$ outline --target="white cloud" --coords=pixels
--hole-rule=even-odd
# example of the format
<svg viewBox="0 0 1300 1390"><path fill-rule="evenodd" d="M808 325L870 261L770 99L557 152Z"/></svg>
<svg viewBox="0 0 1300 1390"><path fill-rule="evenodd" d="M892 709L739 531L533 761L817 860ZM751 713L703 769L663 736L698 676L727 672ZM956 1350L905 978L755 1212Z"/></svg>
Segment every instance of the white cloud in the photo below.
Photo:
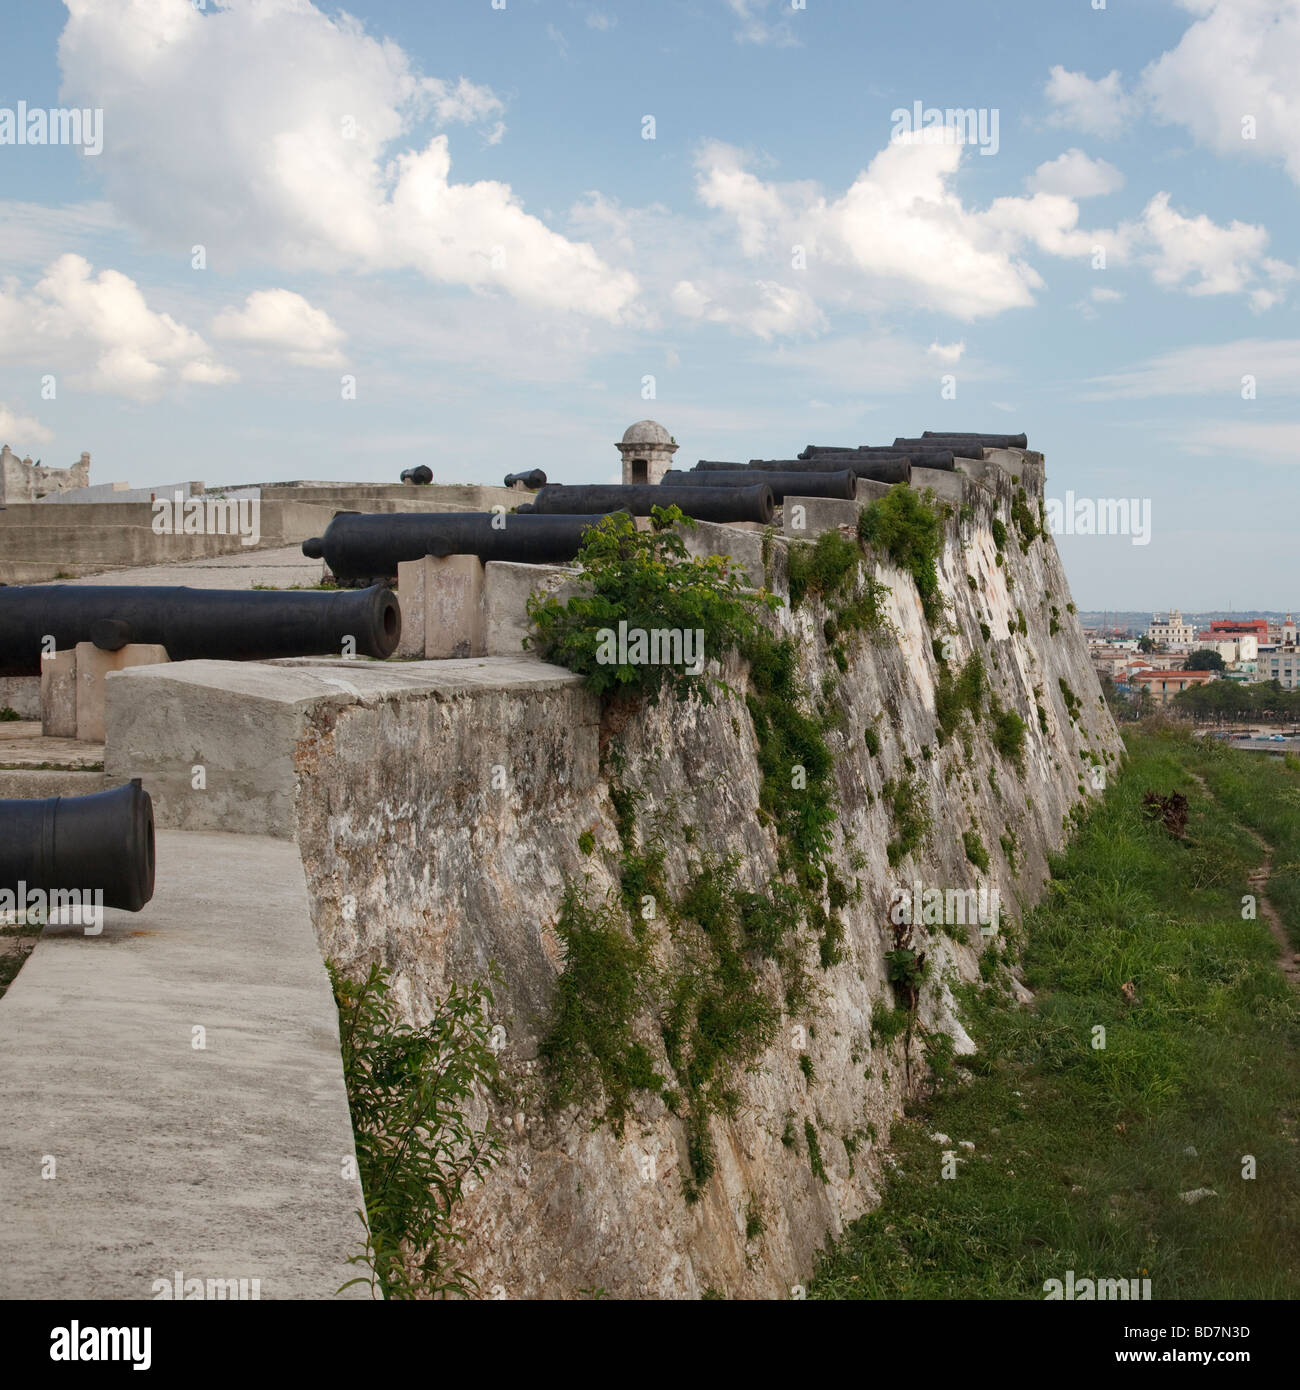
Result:
<svg viewBox="0 0 1300 1390"><path fill-rule="evenodd" d="M188 0L66 0L70 15L59 44L65 102L110 110L112 132L94 165L116 210L161 245L204 243L226 270L244 263L358 273L413 269L433 281L510 295L532 306L557 307L618 322L638 291L633 274L605 264L589 245L568 240L522 209L509 186L495 181L453 183L447 134L414 141L419 122L494 121L502 109L498 97L463 78L453 84L421 75L398 44L373 38L347 14L329 17L307 0L259 0L201 12ZM499 121L485 132L489 141L499 136Z"/></svg>
<svg viewBox="0 0 1300 1390"><path fill-rule="evenodd" d="M8 444L21 458L32 444L46 443L53 439L53 433L33 417L16 413L0 402L0 444Z"/></svg>
<svg viewBox="0 0 1300 1390"><path fill-rule="evenodd" d="M269 350L280 350L294 363L313 366L338 366L344 361L341 345L345 335L324 311L315 308L301 295L285 289L254 291L248 296L242 309L226 309L213 319L212 331L217 336L236 340Z"/></svg>
<svg viewBox="0 0 1300 1390"><path fill-rule="evenodd" d="M1079 207L1072 198L1045 192L997 199L985 212L966 207L952 185L965 151L961 142L928 140L922 132L893 139L840 197L828 194L814 183L769 183L751 171L742 152L718 143L705 146L698 156L697 192L732 231L742 258L772 267L791 266L783 282L797 287L802 302L857 311L923 307L967 321L1031 304L1044 281L1024 253L1035 248L1055 256L1080 259L1091 256L1099 243L1118 261L1128 255L1130 235L1122 229L1088 231L1078 227ZM695 317L707 316L694 296L729 301L731 322L743 321L733 298L755 279L724 270L729 258L724 251L714 256L714 269L684 275L690 286L676 295L676 308ZM813 316L807 312L791 316L801 329L808 328Z"/></svg>
<svg viewBox="0 0 1300 1390"><path fill-rule="evenodd" d="M1233 457L1247 457L1253 462L1277 462L1291 469L1300 451L1300 424L1292 422L1241 422L1227 420L1215 422L1198 421L1178 438L1188 451L1203 454L1221 454L1228 451ZM1275 516L1280 519L1288 513L1280 509Z"/></svg>
<svg viewBox="0 0 1300 1390"><path fill-rule="evenodd" d="M237 379L235 373L215 362L203 338L165 313L151 311L137 283L118 271L107 269L94 276L92 266L81 256L67 253L51 263L31 291L25 293L13 277L0 286L0 356L9 361L40 364L50 370L65 371L87 389L142 400L154 399L171 383L219 384Z"/></svg>
<svg viewBox="0 0 1300 1390"><path fill-rule="evenodd" d="M1055 109L1048 117L1049 123L1108 138L1116 137L1135 113L1136 105L1132 96L1124 91L1119 70L1114 70L1104 77L1093 81L1082 72L1072 72L1057 64L1051 68L1046 88L1047 99Z"/></svg>
<svg viewBox="0 0 1300 1390"><path fill-rule="evenodd" d="M789 20L784 18L771 22L767 17L767 11L772 8L773 0L726 0L727 6L740 22L740 26L734 33L735 42L767 46L782 47L801 46L800 41L795 35ZM778 0L778 13L783 7Z"/></svg>
<svg viewBox="0 0 1300 1390"><path fill-rule="evenodd" d="M728 295L726 289L716 286L711 293L689 280L683 280L674 287L671 296L672 307L683 317L692 320L724 324L747 332L768 342L774 337L817 332L826 328L826 318L813 299L802 289L765 280L754 281L752 285L740 282L730 287L736 292L727 296L731 303L718 296Z"/></svg>
<svg viewBox="0 0 1300 1390"><path fill-rule="evenodd" d="M1119 170L1105 160L1090 158L1079 149L1072 148L1055 159L1039 166L1029 182L1029 190L1080 199L1113 193L1124 186L1124 176Z"/></svg>
<svg viewBox="0 0 1300 1390"><path fill-rule="evenodd" d="M1254 376L1260 393L1293 394L1300 390L1300 339L1247 339L1224 344L1191 346L1156 356L1122 371L1092 379L1088 399L1140 399L1165 396L1198 396L1240 399L1244 376Z"/></svg>
<svg viewBox="0 0 1300 1390"><path fill-rule="evenodd" d="M605 33L617 26L617 19L600 11L592 9L586 12L585 22L588 28Z"/></svg>
<svg viewBox="0 0 1300 1390"><path fill-rule="evenodd" d="M941 344L936 341L932 343L927 350L930 355L935 357L945 364L955 364L961 359L965 352L965 342L961 341L950 344Z"/></svg>
<svg viewBox="0 0 1300 1390"><path fill-rule="evenodd" d="M1283 163L1292 179L1300 183L1300 146L1295 137L1300 125L1300 88L1295 80L1300 67L1300 0L1180 0L1184 8L1201 17L1186 30L1179 44L1145 69L1141 84L1157 119L1184 125L1198 142L1225 155L1273 157ZM1244 138L1247 117L1254 120L1254 138Z"/></svg>
<svg viewBox="0 0 1300 1390"><path fill-rule="evenodd" d="M1235 220L1226 227L1214 223L1206 214L1186 218L1170 206L1170 194L1161 191L1150 202L1142 214L1142 228L1154 249L1145 257L1156 283L1167 288L1184 288L1193 296L1244 292L1262 275L1270 284L1253 288L1257 308L1267 307L1278 298L1277 289L1295 277L1293 268L1263 255L1270 239L1264 228Z"/></svg>

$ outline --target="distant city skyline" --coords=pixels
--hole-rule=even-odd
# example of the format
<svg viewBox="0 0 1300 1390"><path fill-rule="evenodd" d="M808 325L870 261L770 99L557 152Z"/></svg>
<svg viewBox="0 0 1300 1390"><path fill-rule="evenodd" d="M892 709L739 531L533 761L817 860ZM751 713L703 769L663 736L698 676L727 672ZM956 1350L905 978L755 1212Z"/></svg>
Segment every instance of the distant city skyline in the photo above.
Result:
<svg viewBox="0 0 1300 1390"><path fill-rule="evenodd" d="M1047 498L1145 508L1150 534L1058 535L1076 605L1092 609L1163 596L1190 608L1280 604L1291 584L1300 398L1300 230L1293 212L1300 172L1300 0L1149 0L1145 4L937 3L916 9L775 0L670 0L662 5L529 0L421 6L359 0L345 14L301 0L71 0L6 13L8 94L0 98L0 443L63 467L90 450L94 481L235 483L294 478L385 480L427 462L439 480L494 481L520 467L543 467L554 481L604 481L618 472L614 441L638 418L660 420L680 443L679 460L789 456L808 443L876 443L928 429L1023 430L1047 458Z"/></svg>

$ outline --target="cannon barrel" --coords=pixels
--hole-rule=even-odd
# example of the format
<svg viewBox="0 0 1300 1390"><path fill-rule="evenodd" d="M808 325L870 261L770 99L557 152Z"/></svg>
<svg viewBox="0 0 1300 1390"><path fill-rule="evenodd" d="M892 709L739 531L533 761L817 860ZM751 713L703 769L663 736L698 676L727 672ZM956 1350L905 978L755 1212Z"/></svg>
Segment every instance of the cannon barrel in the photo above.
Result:
<svg viewBox="0 0 1300 1390"><path fill-rule="evenodd" d="M569 562L577 555L585 531L600 519L589 514L557 516L497 512L463 513L336 514L322 537L303 542L303 553L314 558L324 558L331 571L341 579L396 576L399 562L461 554L475 555L482 561L509 561L540 564Z"/></svg>
<svg viewBox="0 0 1300 1390"><path fill-rule="evenodd" d="M0 800L0 892L18 893L21 886L48 894L60 890L102 894L102 905L137 912L153 897L155 872L154 822L151 799L138 778L123 786L89 795L46 799Z"/></svg>
<svg viewBox="0 0 1300 1390"><path fill-rule="evenodd" d="M895 447L936 447L949 448L960 456L969 456L962 451L969 449L1006 448L1027 449L1027 436L1023 434L966 434L955 432L938 433L927 432L918 438L897 437L894 442Z"/></svg>
<svg viewBox="0 0 1300 1390"><path fill-rule="evenodd" d="M547 485L547 475L541 468L536 468L529 470L505 475L504 484L508 488L521 483L526 489L537 490Z"/></svg>
<svg viewBox="0 0 1300 1390"><path fill-rule="evenodd" d="M661 481L661 486L704 486L733 488L751 486L755 482L761 482L771 488L775 502L782 502L786 495L820 497L853 500L856 495L856 476L849 468L836 471L817 469L782 471L747 469L739 471L729 470L697 472L669 470Z"/></svg>
<svg viewBox="0 0 1300 1390"><path fill-rule="evenodd" d="M723 488L702 486L626 485L549 485L537 494L533 504L536 513L605 513L622 510L636 516L649 516L653 507L678 506L684 514L695 519L716 522L753 521L768 524L772 518L774 503L771 487L755 482L747 486Z"/></svg>
<svg viewBox="0 0 1300 1390"><path fill-rule="evenodd" d="M940 432L924 431L922 438L941 442L947 440L980 441L985 448L1015 448L1024 450L1028 448L1026 433L1012 434L965 432Z"/></svg>
<svg viewBox="0 0 1300 1390"><path fill-rule="evenodd" d="M742 470L749 466L744 463L728 461L719 461L699 460L691 471L705 471Z"/></svg>
<svg viewBox="0 0 1300 1390"><path fill-rule="evenodd" d="M419 465L411 469L405 470L400 473L400 482L422 485L432 484L433 479L432 471L427 465Z"/></svg>
<svg viewBox="0 0 1300 1390"><path fill-rule="evenodd" d="M133 643L164 645L172 660L211 659L244 661L340 653L345 638L352 638L357 655L386 658L396 649L401 629L400 609L392 591L378 586L355 592L282 592L155 587L38 585L0 588L0 676L40 675L42 651L51 646L62 651L88 641L108 651Z"/></svg>
<svg viewBox="0 0 1300 1390"><path fill-rule="evenodd" d="M906 482L910 479L911 461L909 456L903 455L891 459L861 458L855 453L839 455L828 455L808 460L753 460L748 471L755 473L764 471L793 472L817 475L829 472L850 471L859 479L890 483Z"/></svg>
<svg viewBox="0 0 1300 1390"><path fill-rule="evenodd" d="M795 457L801 461L806 461L825 454L842 454L856 452L854 446L818 446L809 444Z"/></svg>
<svg viewBox="0 0 1300 1390"><path fill-rule="evenodd" d="M902 448L894 446L874 446L860 445L852 449L808 445L797 457L799 461L814 463L825 459L835 460L840 458L882 460L909 459L914 466L952 468L953 449L936 441L927 441L924 446Z"/></svg>

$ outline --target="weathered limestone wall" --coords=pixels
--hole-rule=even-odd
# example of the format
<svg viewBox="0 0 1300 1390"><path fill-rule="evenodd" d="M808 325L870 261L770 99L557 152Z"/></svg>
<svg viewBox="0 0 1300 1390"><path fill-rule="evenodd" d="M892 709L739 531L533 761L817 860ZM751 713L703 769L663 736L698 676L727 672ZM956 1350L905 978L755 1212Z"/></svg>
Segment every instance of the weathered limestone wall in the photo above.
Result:
<svg viewBox="0 0 1300 1390"><path fill-rule="evenodd" d="M52 506L36 503L11 506L0 512L0 583L24 584L79 577L133 567L216 557L296 544L327 526L334 509L297 501L262 502L260 510L260 535L257 546L245 546L239 534L159 534L152 529L156 513L151 502L105 502Z"/></svg>
<svg viewBox="0 0 1300 1390"><path fill-rule="evenodd" d="M843 725L830 735L841 809L833 865L861 896L845 908L844 960L816 976L824 995L815 1013L789 1019L755 1071L734 1079L741 1100L732 1119L712 1119L718 1169L695 1206L684 1201L685 1128L657 1096L643 1095L620 1136L588 1114L546 1112L536 1059L564 954L553 929L567 880L583 881L596 899L614 890L620 845L595 699L554 669L535 663L536 679L492 680L493 659L440 664L482 671L483 679L402 701L380 698L309 708L297 751L296 828L323 952L358 970L379 960L395 972L395 990L414 1020L424 1020L447 981L482 975L494 960L505 975L494 1015L507 1034L501 1060L518 1093L494 1115L508 1137L508 1154L464 1206L467 1266L484 1287L512 1297L561 1296L598 1286L617 1296L696 1296L711 1286L734 1296L782 1296L809 1277L821 1241L874 1202L883 1146L907 1080L901 1044L872 1044L871 1009L895 1004L884 972L890 891L917 880L943 888L997 886L1005 915L1036 899L1071 808L1089 792L1092 758L1108 765L1122 749L1089 663L1053 540L1041 536L1022 554L1009 512L1016 486L1024 486L1035 515L1043 488L1040 458L991 454L981 480L945 477L955 496L940 573L954 632L954 666L980 651L994 692L1027 723L1023 772L990 747L987 722L974 729L968 756L959 737L937 744L934 694L940 668L911 576L879 564L896 636L857 646L844 676L828 658L819 603L779 619L797 637L805 683L814 692L831 673ZM739 855L743 885L761 888L776 876L777 840L758 815L760 778L753 727L741 701L708 708L667 704L607 736L624 784L640 793L638 822L665 835L668 889L681 893L702 845L714 856ZM978 929L962 943L935 929L924 940L934 968L918 1012L928 1028L949 1033L959 1053L972 1047L953 1009L950 981L978 979ZM911 774L923 780L933 824L921 847L891 870L885 848L895 833L882 784ZM814 1176L802 1138L805 1119L817 1128L827 1181ZM992 860L985 876L968 860L961 836L974 826ZM638 1030L668 1076L656 1027L647 1016ZM765 1233L746 1241L746 1213L752 1204L764 1215ZM999 568L992 523L996 515L1010 532ZM779 589L785 541L774 540L768 558ZM811 1055L817 1080L810 1086L798 1064L801 1050ZM1006 832L1017 836L1014 868L998 843ZM1058 680L1064 679L1080 702L1073 720ZM863 740L869 726L880 735L878 756ZM584 830L596 839L590 856L578 844ZM790 1121L799 1142L781 1142Z"/></svg>

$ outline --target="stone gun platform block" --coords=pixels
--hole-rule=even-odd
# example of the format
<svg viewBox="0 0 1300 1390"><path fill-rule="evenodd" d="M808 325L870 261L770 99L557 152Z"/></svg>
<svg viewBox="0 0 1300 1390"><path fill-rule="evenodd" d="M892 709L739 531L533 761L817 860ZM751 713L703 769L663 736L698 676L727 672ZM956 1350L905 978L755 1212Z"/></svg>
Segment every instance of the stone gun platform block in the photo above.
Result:
<svg viewBox="0 0 1300 1390"><path fill-rule="evenodd" d="M859 506L878 500L888 494L895 485L868 479L858 478L856 486L856 501Z"/></svg>
<svg viewBox="0 0 1300 1390"><path fill-rule="evenodd" d="M842 526L856 527L861 508L859 502L810 497L787 496L783 505L783 534L791 540L813 540L822 532Z"/></svg>
<svg viewBox="0 0 1300 1390"><path fill-rule="evenodd" d="M116 651L104 651L84 641L73 649L58 651L43 660L41 678L41 712L42 732L45 737L70 738L85 742L103 743L105 739L105 678L109 673L135 666L169 663L167 650L161 645L129 644Z"/></svg>
<svg viewBox="0 0 1300 1390"><path fill-rule="evenodd" d="M40 682L40 716L43 736L75 739L77 735L76 702L76 650L55 651L42 660Z"/></svg>
<svg viewBox="0 0 1300 1390"><path fill-rule="evenodd" d="M960 503L964 500L966 480L964 475L955 471L951 471L914 467L912 473L912 486L919 491L926 488L931 489L938 498Z"/></svg>
<svg viewBox="0 0 1300 1390"><path fill-rule="evenodd" d="M526 610L527 599L534 593L554 596L562 606L583 590L578 578L579 572L575 567L492 561L484 567L483 610L484 654L491 656L518 656L524 652L524 639L533 631Z"/></svg>
<svg viewBox="0 0 1300 1390"><path fill-rule="evenodd" d="M76 730L75 737L80 741L102 743L105 739L105 679L110 674L130 667L166 664L170 661L166 648L160 645L142 644L129 644L116 651L104 651L89 643L78 643L75 649Z"/></svg>
<svg viewBox="0 0 1300 1390"><path fill-rule="evenodd" d="M475 555L451 555L398 563L398 597L402 612L402 635L396 655L421 659L457 659L484 654L482 607L485 567Z"/></svg>

